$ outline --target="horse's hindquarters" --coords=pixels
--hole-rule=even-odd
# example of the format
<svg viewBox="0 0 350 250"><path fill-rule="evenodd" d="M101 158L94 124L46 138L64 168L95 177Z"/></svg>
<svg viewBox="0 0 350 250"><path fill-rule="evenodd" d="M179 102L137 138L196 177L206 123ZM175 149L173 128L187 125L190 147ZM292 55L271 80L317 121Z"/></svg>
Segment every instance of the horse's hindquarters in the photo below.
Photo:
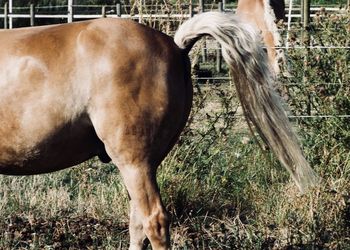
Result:
<svg viewBox="0 0 350 250"><path fill-rule="evenodd" d="M12 92L6 93L6 100L0 103L0 118L10 121L0 129L0 172L10 174L29 174L49 172L79 163L97 154L106 161L111 158L120 170L132 201L130 231L132 247L139 247L146 235L155 249L166 249L170 245L168 228L169 220L161 200L156 180L156 171L157 167L174 145L186 122L191 108L192 96L188 57L168 36L131 21L106 19L41 29L28 29L21 42L22 50L11 47L15 51L25 51L25 55L18 55L22 70L18 70L20 77L15 76L4 83ZM23 101L11 101L18 89ZM6 110L10 107L15 115L8 119ZM0 82L1 91L6 88ZM4 92L0 92L0 97L4 97ZM3 38L0 32L0 43ZM7 100L12 105L6 105ZM6 70L2 72L6 77Z"/></svg>
<svg viewBox="0 0 350 250"><path fill-rule="evenodd" d="M141 249L145 236L149 239L154 249L167 249L170 243L169 238L169 220L161 200L156 180L156 171L157 167L174 145L186 122L189 114L192 98L192 87L189 77L189 64L185 65L186 58L171 39L159 33L144 27L132 24L129 28L129 33L124 35L125 39L121 44L116 38L114 49L109 50L108 59L105 65L113 69L113 74L107 74L94 81L92 93L98 93L91 97L88 112L97 134L106 147L106 151L116 165L118 166L131 199L130 230L130 249ZM88 36L84 36L85 42L89 41ZM100 81L98 79L110 79L108 81Z"/></svg>

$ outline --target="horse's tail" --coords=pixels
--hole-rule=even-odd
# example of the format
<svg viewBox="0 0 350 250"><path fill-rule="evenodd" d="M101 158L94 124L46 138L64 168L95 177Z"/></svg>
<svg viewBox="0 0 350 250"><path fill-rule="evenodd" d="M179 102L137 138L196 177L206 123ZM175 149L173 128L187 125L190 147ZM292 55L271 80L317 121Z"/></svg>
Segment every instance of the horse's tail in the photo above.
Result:
<svg viewBox="0 0 350 250"><path fill-rule="evenodd" d="M209 35L216 39L221 45L223 56L230 68L240 101L246 118L253 123L262 138L274 152L280 161L291 174L298 187L302 192L309 186L315 185L318 181L318 177L310 167L304 156L279 99L272 87L274 79L270 72L266 53L262 48L260 35L250 26L243 23L236 17L232 15L215 12L209 12L198 15L182 24L176 33L175 38L175 43L187 53L188 53L196 41L201 37L205 35Z"/></svg>

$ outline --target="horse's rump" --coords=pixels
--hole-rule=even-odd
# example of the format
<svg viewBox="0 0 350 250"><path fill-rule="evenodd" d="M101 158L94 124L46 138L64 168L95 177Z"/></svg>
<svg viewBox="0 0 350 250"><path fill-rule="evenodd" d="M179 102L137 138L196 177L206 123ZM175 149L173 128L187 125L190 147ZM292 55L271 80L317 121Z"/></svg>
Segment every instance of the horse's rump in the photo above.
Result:
<svg viewBox="0 0 350 250"><path fill-rule="evenodd" d="M169 68L179 67L166 61L177 62L178 66L184 64L180 51L170 38L159 32L127 20L115 19L103 19L70 24L0 31L0 121L0 173L13 174L27 174L48 172L75 165L98 154L103 161L110 160L100 139L96 134L91 118L97 120L100 112L95 106L101 105L101 100L108 100L112 103L115 97L121 101L115 104L115 112L119 113L119 119L127 122L131 113L137 114L134 109L141 107L149 120L158 113L153 107L158 106L161 110L167 101L166 79ZM173 71L175 80L183 74L183 66L179 72ZM139 100L127 103L135 97ZM132 132L138 128L127 128ZM131 103L136 103L134 108Z"/></svg>

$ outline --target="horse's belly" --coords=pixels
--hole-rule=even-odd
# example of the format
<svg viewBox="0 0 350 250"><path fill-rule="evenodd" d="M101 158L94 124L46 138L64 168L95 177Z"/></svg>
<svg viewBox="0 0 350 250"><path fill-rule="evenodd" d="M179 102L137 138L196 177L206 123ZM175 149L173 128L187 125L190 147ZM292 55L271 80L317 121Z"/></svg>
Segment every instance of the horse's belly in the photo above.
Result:
<svg viewBox="0 0 350 250"><path fill-rule="evenodd" d="M94 156L97 155L105 154L103 143L97 137L93 127L78 123L68 124L59 129L33 147L29 148L24 148L19 152L17 148L17 153L13 148L13 155L8 156L5 160L0 158L0 174L17 175L25 175L51 172L69 167L81 163ZM6 154L11 154L11 149L7 149L8 153Z"/></svg>

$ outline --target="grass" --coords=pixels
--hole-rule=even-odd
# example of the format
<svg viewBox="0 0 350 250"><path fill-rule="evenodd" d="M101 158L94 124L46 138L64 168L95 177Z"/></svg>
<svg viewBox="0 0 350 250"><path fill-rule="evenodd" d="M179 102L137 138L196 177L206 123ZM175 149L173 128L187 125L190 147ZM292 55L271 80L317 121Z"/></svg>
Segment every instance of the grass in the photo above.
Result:
<svg viewBox="0 0 350 250"><path fill-rule="evenodd" d="M294 119L293 121L303 143L305 153L313 167L322 178L322 185L301 196L287 173L270 153L260 148L244 123L231 82L211 85L201 83L195 85L194 108L188 125L177 144L162 164L158 173L158 180L164 201L172 216L172 243L174 249L350 249L350 137L349 118ZM128 244L128 197L117 169L111 164L101 164L95 158L79 166L50 174L22 177L0 176L0 249L125 249ZM294 114L304 115L313 114L350 114L349 67L349 50L291 50L289 54L293 78L282 78L280 90ZM322 22L316 23L312 39L314 43L349 45L349 39L346 32L348 21L327 16L320 16ZM331 32L335 27L340 32ZM303 64L306 56L309 63ZM340 83L330 85L324 82ZM321 28L330 32L320 32ZM298 36L292 34L292 39Z"/></svg>

